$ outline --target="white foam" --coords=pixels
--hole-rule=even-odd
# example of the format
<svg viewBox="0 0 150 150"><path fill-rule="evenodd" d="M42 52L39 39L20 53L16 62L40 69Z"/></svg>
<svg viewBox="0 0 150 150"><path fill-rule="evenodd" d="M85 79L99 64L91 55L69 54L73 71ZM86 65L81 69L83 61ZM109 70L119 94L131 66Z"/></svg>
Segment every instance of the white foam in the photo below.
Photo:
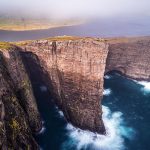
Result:
<svg viewBox="0 0 150 150"><path fill-rule="evenodd" d="M110 79L112 77L110 75L106 75L105 74L104 79Z"/></svg>
<svg viewBox="0 0 150 150"><path fill-rule="evenodd" d="M143 86L141 89L142 92L144 92L144 94L150 93L150 82L144 81L139 81L133 80L138 84L139 84Z"/></svg>
<svg viewBox="0 0 150 150"><path fill-rule="evenodd" d="M59 114L59 117L64 117L64 113L56 106L55 107Z"/></svg>
<svg viewBox="0 0 150 150"><path fill-rule="evenodd" d="M39 134L41 134L45 133L46 129L44 126L43 126L41 130L40 129Z"/></svg>
<svg viewBox="0 0 150 150"><path fill-rule="evenodd" d="M125 137L131 140L134 133L134 130L124 125L122 115L122 113L120 112L111 113L111 112L108 107L104 106L102 107L103 111L103 119L107 133L106 135L102 135L93 133L89 131L85 131L78 128L73 127L71 124L67 124L66 128L67 128L70 139L65 142L62 147L62 149L66 149L68 147L75 146L76 144L76 148L77 150L86 149L87 147L94 150L122 150L125 148L124 143L124 137Z"/></svg>
<svg viewBox="0 0 150 150"><path fill-rule="evenodd" d="M110 90L112 89L104 89L103 94L105 96L106 96L110 95L112 91Z"/></svg>
<svg viewBox="0 0 150 150"><path fill-rule="evenodd" d="M42 92L46 92L47 91L47 87L43 85L41 87L40 85L40 89Z"/></svg>
<svg viewBox="0 0 150 150"><path fill-rule="evenodd" d="M39 132L38 134L42 134L45 133L46 129L45 125L44 127L45 121L42 120L42 128Z"/></svg>
<svg viewBox="0 0 150 150"><path fill-rule="evenodd" d="M58 112L59 112L60 117L64 117L64 113L63 112L59 110Z"/></svg>
<svg viewBox="0 0 150 150"><path fill-rule="evenodd" d="M144 86L144 90L149 91L150 91L150 82L142 81L138 82L138 83Z"/></svg>

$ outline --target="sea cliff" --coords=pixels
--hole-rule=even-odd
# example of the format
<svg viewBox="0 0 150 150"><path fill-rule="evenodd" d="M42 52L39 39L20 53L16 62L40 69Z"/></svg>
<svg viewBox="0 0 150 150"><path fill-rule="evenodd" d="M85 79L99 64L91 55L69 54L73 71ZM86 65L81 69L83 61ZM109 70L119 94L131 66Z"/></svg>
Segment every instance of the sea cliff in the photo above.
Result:
<svg viewBox="0 0 150 150"><path fill-rule="evenodd" d="M150 37L128 38L110 38L108 39L92 38L66 37L58 37L40 40L20 42L11 44L7 43L0 43L0 80L1 84L0 91L0 124L1 128L0 137L0 147L4 149L10 148L19 149L29 148L27 149L39 149L33 137L33 133L38 132L41 128L41 121L33 91L31 81L34 77L34 82L42 81L42 82L53 97L54 102L63 112L67 121L80 128L88 130L102 134L106 133L102 118L102 112L101 103L103 95L104 74L115 70L130 78L140 80L150 80Z"/></svg>
<svg viewBox="0 0 150 150"><path fill-rule="evenodd" d="M0 43L0 131L0 148L5 150L8 149L38 149L38 146L36 142L33 137L33 133L38 132L41 128L40 114L39 114L34 96L32 90L32 86L29 79L22 61L22 59L19 53L20 48L17 47L8 43Z"/></svg>

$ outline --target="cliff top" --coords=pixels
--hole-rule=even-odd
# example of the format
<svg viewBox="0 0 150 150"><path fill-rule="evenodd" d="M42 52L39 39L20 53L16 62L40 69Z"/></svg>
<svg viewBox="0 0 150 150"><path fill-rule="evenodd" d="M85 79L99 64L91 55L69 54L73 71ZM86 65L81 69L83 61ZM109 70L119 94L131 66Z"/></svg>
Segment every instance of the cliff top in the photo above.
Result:
<svg viewBox="0 0 150 150"><path fill-rule="evenodd" d="M86 40L100 41L98 42L102 41L106 41L105 40L101 38L97 38L85 37L69 36L57 36L55 37L51 37L43 39L34 40L30 40L17 42L13 42L13 44L15 44L19 46L23 46L27 44L31 43L35 41L46 41L44 40L51 41L69 41L69 40L73 41L78 40L83 40L81 39L85 40L88 39Z"/></svg>
<svg viewBox="0 0 150 150"><path fill-rule="evenodd" d="M144 40L145 41L150 40L150 36L145 36L141 37L124 37L110 38L105 38L105 41L111 44L120 43L130 43L139 41L143 41Z"/></svg>
<svg viewBox="0 0 150 150"><path fill-rule="evenodd" d="M10 50L16 46L8 42L0 42L0 50Z"/></svg>
<svg viewBox="0 0 150 150"><path fill-rule="evenodd" d="M150 36L136 37L126 37L110 38L99 38L85 37L69 36L58 36L54 37L51 37L42 39L34 40L21 41L17 42L0 42L0 50L5 50L3 49L9 50L13 47L15 47L15 45L20 46L24 46L33 42L38 41L36 42L41 41L67 41L72 40L70 41L83 40L91 40L99 42L104 42L104 41L108 43L108 44L123 43L130 43L140 41L148 41L150 40Z"/></svg>

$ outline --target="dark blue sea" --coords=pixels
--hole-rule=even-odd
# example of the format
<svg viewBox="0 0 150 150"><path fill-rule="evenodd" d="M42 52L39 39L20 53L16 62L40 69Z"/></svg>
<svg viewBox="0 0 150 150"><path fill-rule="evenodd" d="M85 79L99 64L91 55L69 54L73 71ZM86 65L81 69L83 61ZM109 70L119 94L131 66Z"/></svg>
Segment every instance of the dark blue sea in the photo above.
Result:
<svg viewBox="0 0 150 150"><path fill-rule="evenodd" d="M107 135L97 135L88 131L84 131L74 127L66 121L64 117L62 112L51 102L51 98L47 91L46 87L43 85L37 85L34 87L38 104L39 109L43 120L43 128L39 134L35 135L36 139L40 146L42 150L150 150L150 83L143 81L138 82L133 80L128 79L115 72L105 75L104 92L103 91L104 96L102 101L103 109L103 118L105 126L107 131Z"/></svg>

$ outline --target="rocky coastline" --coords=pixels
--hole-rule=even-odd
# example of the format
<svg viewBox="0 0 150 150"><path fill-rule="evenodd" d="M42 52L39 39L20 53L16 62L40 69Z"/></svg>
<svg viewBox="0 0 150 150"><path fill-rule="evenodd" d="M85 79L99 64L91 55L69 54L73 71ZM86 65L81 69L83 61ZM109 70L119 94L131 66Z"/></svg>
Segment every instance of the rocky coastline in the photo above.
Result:
<svg viewBox="0 0 150 150"><path fill-rule="evenodd" d="M57 106L62 110L67 121L72 123L73 125L85 130L88 130L102 134L105 134L105 129L102 118L102 113L101 102L103 94L104 75L111 71L118 71L122 74L130 78L138 80L145 80L150 81L150 37L122 38L111 38L107 39L93 38L65 37L56 37L47 39L14 43L0 42L0 120L0 149L37 149L39 148L34 138L34 133L36 133L42 128L41 120L33 90L31 80L33 71L38 71L39 77L35 77L35 81L41 80L46 86L49 92L53 95L53 99Z"/></svg>

